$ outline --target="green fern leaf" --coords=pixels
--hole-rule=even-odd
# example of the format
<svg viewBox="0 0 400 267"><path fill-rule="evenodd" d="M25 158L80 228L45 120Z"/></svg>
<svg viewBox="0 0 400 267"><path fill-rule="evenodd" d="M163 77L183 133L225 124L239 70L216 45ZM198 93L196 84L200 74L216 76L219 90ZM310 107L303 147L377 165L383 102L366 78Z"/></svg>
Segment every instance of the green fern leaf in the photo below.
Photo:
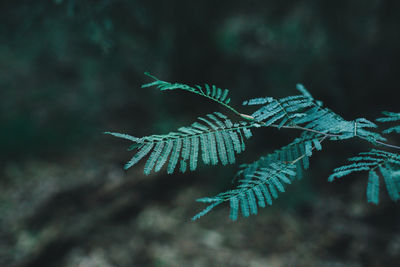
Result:
<svg viewBox="0 0 400 267"><path fill-rule="evenodd" d="M210 88L208 84L205 84L206 91L206 95L210 95L211 93Z"/></svg>
<svg viewBox="0 0 400 267"><path fill-rule="evenodd" d="M180 163L180 171L181 173L185 173L187 168L187 164L185 160L181 160Z"/></svg>
<svg viewBox="0 0 400 267"><path fill-rule="evenodd" d="M153 168L161 153L164 146L164 143L160 142L156 144L155 148L151 154L144 168L144 172L147 176L151 172Z"/></svg>
<svg viewBox="0 0 400 267"><path fill-rule="evenodd" d="M182 139L175 139L174 142L173 150L171 156L168 166L167 172L168 174L172 174L173 173L178 162L182 146Z"/></svg>
<svg viewBox="0 0 400 267"><path fill-rule="evenodd" d="M116 133L112 132L104 132L104 134L108 134L113 136L125 139L135 142L136 142L140 139L127 134Z"/></svg>
<svg viewBox="0 0 400 267"><path fill-rule="evenodd" d="M211 97L214 98L215 98L215 97L217 93L216 94L216 89L217 89L215 85L212 85L212 92Z"/></svg>
<svg viewBox="0 0 400 267"><path fill-rule="evenodd" d="M171 83L164 81L160 80L154 76L146 72L145 74L156 81L142 85L142 88L157 87L160 91L175 90L182 90L194 93L208 98L212 100L222 104L226 106L230 102L230 98L227 98L229 90L219 88L214 85L210 86L207 84L204 85L204 88L198 85L194 86L195 87L184 84L178 83Z"/></svg>
<svg viewBox="0 0 400 267"><path fill-rule="evenodd" d="M192 136L192 143L190 157L190 170L192 171L196 170L197 166L198 153L199 149L199 138L198 136L194 136L193 138Z"/></svg>
<svg viewBox="0 0 400 267"><path fill-rule="evenodd" d="M297 96L293 96L287 97L280 99L276 99L269 97L262 99L263 98L258 98L243 102L244 105L253 105L268 104L263 106L251 115L256 121L261 122L266 126L269 126L273 124L278 124L279 129L287 124L292 125L296 125L295 120L301 117L305 116L304 111L308 108L315 106L313 99L303 95L299 95Z"/></svg>
<svg viewBox="0 0 400 267"><path fill-rule="evenodd" d="M221 133L220 132L216 132L215 135L217 143L219 155L219 157L221 161L222 165L227 165L228 163L228 161L225 146L223 138Z"/></svg>
<svg viewBox="0 0 400 267"><path fill-rule="evenodd" d="M248 128L259 127L256 122L245 122L233 123L223 114L216 112L213 114L208 114L206 118L198 117L200 122L196 122L188 127L180 127L177 132L172 132L165 135L154 135L138 138L129 135L116 133L106 132L107 134L135 142L129 149L137 151L130 161L125 165L125 169L130 168L150 153L150 155L144 167L144 174L150 174L153 170L158 173L168 161L167 173L173 173L178 162L180 162L180 171L185 173L188 168L193 171L197 168L200 149L204 164L210 164L215 165L220 161L223 165L235 163L235 154L241 153L244 149L244 138L251 138L251 132Z"/></svg>
<svg viewBox="0 0 400 267"><path fill-rule="evenodd" d="M278 192L285 192L284 184L291 184L291 177L296 175L294 164L288 164L280 162L275 162L270 164L270 166L257 170L250 178L252 179L244 179L239 181L239 183L235 189L221 193L214 197L199 199L200 202L208 202L221 204L222 203L228 201L230 202L230 218L235 221L238 217L239 211L240 208L243 217L247 217L253 214L258 214L258 207L264 208L268 202L268 205L272 205L272 198L278 198ZM192 218L194 219L199 218L198 214Z"/></svg>
<svg viewBox="0 0 400 267"><path fill-rule="evenodd" d="M285 162L291 162L297 159L302 159L295 162L296 172L296 176L292 176L290 177L301 179L303 171L309 167L309 159L312 155L312 149L319 145L321 146L320 140L324 139L320 134L307 133L303 133L301 137L297 138L290 144L272 153L262 157L253 163L241 165L241 168L235 177L250 177L255 174L257 170L270 166L274 162L278 161ZM319 149L323 149L320 146Z"/></svg>
<svg viewBox="0 0 400 267"><path fill-rule="evenodd" d="M248 217L250 216L250 212L248 200L245 194L244 193L240 193L238 197L239 197L239 201L241 208L242 214L244 217Z"/></svg>
<svg viewBox="0 0 400 267"><path fill-rule="evenodd" d="M396 113L392 112L384 111L385 112L381 112L387 117L378 118L377 121L382 122L389 122L400 121L400 113ZM398 133L400 133L400 125L392 127L391 127L383 131L383 133L388 134L389 134L393 132Z"/></svg>
<svg viewBox="0 0 400 267"><path fill-rule="evenodd" d="M192 219L194 221L198 219L206 214L210 211L215 207L220 204L221 204L221 202L217 202L219 201L215 202L208 206L203 210L194 216Z"/></svg>
<svg viewBox="0 0 400 267"><path fill-rule="evenodd" d="M391 169L380 166L379 169L384 179L388 193L389 197L394 201L396 201L400 199L400 189L397 177L393 175L392 176Z"/></svg>
<svg viewBox="0 0 400 267"><path fill-rule="evenodd" d="M230 219L233 221L237 220L239 211L239 202L238 198L231 198L230 201ZM195 218L197 216L196 214Z"/></svg>
<svg viewBox="0 0 400 267"><path fill-rule="evenodd" d="M262 191L264 195L266 201L268 205L272 205L272 199L268 189L265 184L260 184L259 187Z"/></svg>
<svg viewBox="0 0 400 267"><path fill-rule="evenodd" d="M210 151L207 149L211 146L210 145L208 141L209 140L208 135L202 135L200 136L201 140L201 144L202 156L203 161L205 164L209 164L210 162Z"/></svg>
<svg viewBox="0 0 400 267"><path fill-rule="evenodd" d="M273 198L273 199L277 199L278 197L278 192L274 185L273 185L271 181L266 182L268 183L268 188Z"/></svg>
<svg viewBox="0 0 400 267"><path fill-rule="evenodd" d="M230 164L234 164L235 162L235 152L233 146L233 141L230 134L226 132L222 132L222 136L224 140L225 144L226 151L228 159L228 161Z"/></svg>
<svg viewBox="0 0 400 267"><path fill-rule="evenodd" d="M368 183L367 188L367 199L368 203L372 203L376 205L379 203L379 177L375 171L371 170L369 173Z"/></svg>
<svg viewBox="0 0 400 267"><path fill-rule="evenodd" d="M266 207L265 200L262 189L259 187L254 187L254 190L253 190L255 194L257 199L258 199L258 206L262 207L262 208Z"/></svg>
<svg viewBox="0 0 400 267"><path fill-rule="evenodd" d="M173 148L174 142L173 140L168 140L161 155L158 160L155 168L155 172L158 172L166 162Z"/></svg>
<svg viewBox="0 0 400 267"><path fill-rule="evenodd" d="M329 136L331 140L341 140L356 137L362 138L373 143L386 140L380 134L370 131L369 128L377 128L375 124L363 118L359 118L353 121L347 121L329 109L322 107L322 102L314 100L310 93L302 85L298 84L297 89L303 94L277 99L269 97L252 99L244 102L245 105L264 105L251 115L254 119L264 126L273 126L279 129L283 127L293 127L298 126L317 132L323 133Z"/></svg>
<svg viewBox="0 0 400 267"><path fill-rule="evenodd" d="M387 117L378 118L377 121L382 122L386 122L399 121L400 119L400 113L391 112L387 111L383 111L382 114L383 114Z"/></svg>
<svg viewBox="0 0 400 267"><path fill-rule="evenodd" d="M148 154L150 152L154 145L153 143L149 143L147 144L143 144L140 149L135 156L134 155L131 159L124 167L125 170L129 168L135 164Z"/></svg>
<svg viewBox="0 0 400 267"><path fill-rule="evenodd" d="M216 165L218 162L217 148L216 146L215 135L211 133L208 134L208 139L210 146L208 150L209 150L211 162L212 165Z"/></svg>
<svg viewBox="0 0 400 267"><path fill-rule="evenodd" d="M313 100L313 97L312 96L305 87L301 84L297 84L296 87L297 90L301 92L304 96L312 100Z"/></svg>
<svg viewBox="0 0 400 267"><path fill-rule="evenodd" d="M206 115L187 127L180 127L177 131L162 135L152 135L139 138L127 134L110 132L104 133L133 142L127 149L135 153L124 168L128 169L147 156L143 172L148 175L153 171L158 172L167 164L167 172L170 174L174 172L179 161L179 170L184 173L188 168L191 172L197 169L199 157L207 164L217 165L219 161L223 165L236 163L236 155L245 150L245 140L252 136L251 128L260 127L270 127L302 130L303 134L288 145L249 164L243 164L235 177L236 184L235 188L212 197L197 199L209 205L191 219L195 220L203 216L220 204L230 201L230 218L236 221L240 213L245 217L257 214L259 209L271 204L286 190L286 186L296 179L301 179L303 173L310 165L309 158L313 155L313 151L322 149L321 141L326 140L341 140L358 137L374 144L394 148L400 147L381 142L387 140L374 130L377 125L363 117L348 121L324 106L321 101L316 101L303 85L297 83L296 87L300 94L277 99L269 97L249 99L242 104L251 106L259 105L258 109L250 115L242 114L230 106L229 91L209 84L190 86L185 84L162 81L147 73L154 81L141 87L157 87L160 91L181 90L197 94L221 104L244 120L234 123L226 116L218 112ZM394 201L400 200L400 155L376 149L363 153L349 159L349 164L336 168L327 180L331 181L346 176L354 172L369 171L366 195L369 203L378 204L380 185L382 176L389 196ZM376 120L380 122L391 122L400 121L400 113L384 112L385 117ZM400 125L386 129L383 133L400 132Z"/></svg>
<svg viewBox="0 0 400 267"><path fill-rule="evenodd" d="M256 215L258 212L256 200L253 190L248 190L247 192L247 196L250 212L252 214Z"/></svg>
<svg viewBox="0 0 400 267"><path fill-rule="evenodd" d="M188 159L190 154L190 150L191 144L190 139L189 137L185 137L183 140L182 157L183 160L187 160Z"/></svg>
<svg viewBox="0 0 400 267"><path fill-rule="evenodd" d="M341 178L354 172L365 171L369 171L369 175L367 187L367 201L374 204L378 204L379 200L379 175L374 171L378 168L385 181L387 191L390 197L394 201L400 200L400 175L397 174L400 173L400 155L380 150L373 149L369 152L362 152L357 156L349 159L349 161L353 163L342 166L335 169L328 179L331 182L337 178Z"/></svg>

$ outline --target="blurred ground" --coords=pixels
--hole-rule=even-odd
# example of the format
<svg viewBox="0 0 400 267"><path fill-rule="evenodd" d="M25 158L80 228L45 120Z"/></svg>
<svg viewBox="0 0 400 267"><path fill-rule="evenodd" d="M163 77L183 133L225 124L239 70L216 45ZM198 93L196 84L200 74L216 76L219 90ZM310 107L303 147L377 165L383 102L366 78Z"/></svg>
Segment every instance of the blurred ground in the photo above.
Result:
<svg viewBox="0 0 400 267"><path fill-rule="evenodd" d="M22 163L9 163L1 176L9 182L7 187L2 189L1 202L1 252L0 257L2 266L213 266L396 266L400 259L399 207L385 201L378 207L367 205L364 200L364 183L355 183L350 190L353 196L321 192L314 201L299 205L294 209L286 205L262 210L259 215L233 223L228 220L228 207L218 209L196 222L190 222L190 218L200 207L192 200L208 194L209 188L195 183L183 175L169 176L165 175L144 177L134 169L128 175L121 171L121 166L111 163L110 155L98 157L99 153L92 154L92 148L83 148L69 158L58 161L29 160ZM391 218L381 218L389 214Z"/></svg>
<svg viewBox="0 0 400 267"><path fill-rule="evenodd" d="M380 206L367 205L365 201L366 175L349 177L335 184L328 184L326 180L332 168L343 163L346 158L370 147L362 143L327 144L319 155L311 160L311 170L305 179L290 187L275 204L258 215L233 223L228 220L228 206L221 207L195 223L189 220L202 207L195 202L196 198L211 195L229 187L237 166L201 168L195 173L168 175L163 173L144 177L140 165L124 173L122 166L130 157L126 143L101 134L105 130L129 133L136 136L165 133L193 122L195 118L221 108L188 94L164 94L151 89L140 89L140 85L148 81L143 74L147 70L164 80L198 84L206 82L230 89L233 103L239 106L244 99L261 96L286 96L294 93L295 84L301 82L330 108L349 119L358 117L377 118L382 110L399 111L398 85L400 52L400 2L392 0L302 1L200 1L52 0L34 1L0 1L0 266L35 267L58 266L372 266L398 266L400 262L400 208L382 193ZM250 162L288 142L299 133L260 130L248 144L246 152L239 157L239 163ZM391 136L391 143L399 142Z"/></svg>

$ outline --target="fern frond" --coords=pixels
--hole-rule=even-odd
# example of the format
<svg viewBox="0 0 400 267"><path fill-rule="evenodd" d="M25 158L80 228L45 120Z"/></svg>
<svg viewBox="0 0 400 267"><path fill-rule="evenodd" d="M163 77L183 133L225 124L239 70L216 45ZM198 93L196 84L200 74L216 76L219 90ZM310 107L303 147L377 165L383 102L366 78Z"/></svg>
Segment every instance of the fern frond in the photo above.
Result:
<svg viewBox="0 0 400 267"><path fill-rule="evenodd" d="M158 173L169 159L167 171L169 174L173 173L179 161L180 164L180 172L186 172L188 165L191 172L197 168L199 153L201 151L202 158L204 163L215 165L220 161L223 165L235 163L235 155L241 153L245 148L244 139L251 138L251 132L249 128L260 126L255 122L244 122L234 123L226 116L218 112L212 114L208 114L205 118L199 117L197 122L188 127L180 127L177 132L172 132L165 135L152 135L139 138L124 134L109 132L104 133L117 137L129 140L135 142L129 149L137 151L124 168L127 169L133 166L150 153L150 155L144 167L144 174L150 174L153 170Z"/></svg>
<svg viewBox="0 0 400 267"><path fill-rule="evenodd" d="M358 118L352 121L348 121L344 119L340 116L329 109L317 105L312 108L304 112L305 116L296 120L297 125L302 125L302 127L329 135L331 140L342 140L351 138L355 137L359 137L367 140L371 142L375 142L377 140L383 141L387 139L383 137L380 134L373 132L367 129L373 128L377 128L377 125L368 120L364 118Z"/></svg>
<svg viewBox="0 0 400 267"><path fill-rule="evenodd" d="M256 111L251 115L255 120L259 122L263 122L264 126L269 126L275 124L280 128L285 125L296 125L295 120L301 117L305 116L304 109L315 105L312 99L303 95L299 95L297 96L291 96L279 99L275 99L271 97L251 99L251 100L243 102L243 105L253 105L268 104L263 106Z"/></svg>
<svg viewBox="0 0 400 267"><path fill-rule="evenodd" d="M275 99L271 97L253 99L243 102L244 105L264 105L251 115L257 121L264 126L273 126L279 128L285 127L288 128L297 128L323 134L329 136L331 140L342 140L358 136L371 142L378 140L382 141L387 140L379 134L367 129L378 127L373 123L363 118L359 118L353 121L347 121L340 116L329 109L322 107L322 102L314 100L310 93L302 85L298 83L297 88L302 94L287 97L279 99Z"/></svg>
<svg viewBox="0 0 400 267"><path fill-rule="evenodd" d="M244 217L259 213L258 212L258 208L266 207L266 205L272 205L272 200L277 198L279 192L285 192L284 184L290 184L296 174L295 167L294 165L281 162L274 162L267 167L261 168L254 173L250 179L240 180L238 185L235 189L225 192L219 194L214 197L209 197L198 199L197 202L212 203L202 211L193 217L192 220L195 220L206 214L216 206L224 202L230 201L230 219L235 221L238 217L240 211Z"/></svg>
<svg viewBox="0 0 400 267"><path fill-rule="evenodd" d="M263 208L267 205L272 205L273 199L277 199L279 193L285 192L284 184L291 184L296 178L300 179L302 171L310 166L308 161L312 154L313 149L322 150L321 143L325 137L314 133L304 132L301 137L297 138L291 143L285 147L265 156L250 164L243 164L240 169L235 178L239 178L239 183L236 189L221 193L214 197L210 197L198 199L199 202L212 203L192 219L195 220L202 216L218 205L226 201L230 201L230 219L236 220L240 211L245 218L252 214L257 214L259 207Z"/></svg>
<svg viewBox="0 0 400 267"><path fill-rule="evenodd" d="M252 121L253 119L241 114L229 105L231 98L228 97L229 91L228 89L221 89L214 85L204 84L203 87L199 85L191 86L186 84L178 83L172 83L160 80L154 76L148 73L144 74L155 80L153 82L145 84L141 86L142 88L153 87L157 87L160 91L177 90L182 90L196 94L205 97L218 103L222 105L241 117L241 118Z"/></svg>
<svg viewBox="0 0 400 267"><path fill-rule="evenodd" d="M400 126L395 126L390 128L389 128L383 131L383 133L388 134L392 133L393 132L400 133Z"/></svg>
<svg viewBox="0 0 400 267"><path fill-rule="evenodd" d="M350 174L354 172L364 171L368 171L369 175L367 189L367 200L371 203L378 204L379 200L379 177L375 170L379 170L384 179L389 196L394 201L400 200L400 155L380 150L373 149L369 152L363 152L358 154L360 155L347 159L352 163L335 169L328 179L331 182L336 179Z"/></svg>
<svg viewBox="0 0 400 267"><path fill-rule="evenodd" d="M322 150L321 141L325 138L321 135L307 132L304 132L300 137L295 139L289 144L277 150L270 154L261 157L257 160L252 163L248 164L243 164L239 167L241 168L236 175L236 177L251 177L251 175L259 169L268 166L272 163L278 161L289 163L297 160L294 164L296 167L297 178L301 180L304 170L309 169L309 159L312 155L313 148L318 150Z"/></svg>
<svg viewBox="0 0 400 267"><path fill-rule="evenodd" d="M386 115L386 117L378 118L377 121L382 122L389 122L400 121L400 113L398 113L390 112L386 111L381 112L385 115ZM400 125L392 127L391 127L383 131L383 133L388 134L392 133L393 132L400 133Z"/></svg>
<svg viewBox="0 0 400 267"><path fill-rule="evenodd" d="M136 142L140 139L139 138L131 136L132 135L118 133L108 132L104 132L104 134L108 134L113 136L125 139L135 142Z"/></svg>
<svg viewBox="0 0 400 267"><path fill-rule="evenodd" d="M381 113L387 117L378 118L377 121L382 122L386 122L399 121L400 119L400 113L391 112L387 111L384 111Z"/></svg>
<svg viewBox="0 0 400 267"><path fill-rule="evenodd" d="M235 177L236 185L233 189L211 197L201 198L196 201L207 203L207 207L191 219L195 220L206 214L219 204L230 201L230 219L236 220L240 213L245 217L258 213L259 209L272 204L279 194L285 192L287 185L302 177L302 173L309 168L309 158L313 155L313 151L322 149L321 143L325 140L341 140L358 137L374 144L399 149L400 147L382 142L387 139L372 130L378 126L364 117L348 121L324 106L322 102L314 99L303 85L297 83L296 88L301 94L277 99L270 97L256 98L243 102L244 105L254 106L261 105L258 109L250 115L240 113L230 105L229 91L209 84L190 86L185 84L162 81L147 73L155 81L143 85L142 88L155 87L161 91L182 90L205 97L222 105L246 121L234 123L218 111L200 118L188 127L180 127L177 131L162 135L152 135L139 138L126 134L110 132L104 133L131 141L132 145L127 149L135 153L124 168L128 169L147 157L144 167L144 173L148 175L153 171L158 172L167 164L167 173L172 174L177 168L182 172L197 170L199 158L206 164L216 165L220 162L223 165L235 163L237 155L245 150L245 140L252 136L251 127L270 127L302 130L302 135L286 146L251 163L242 165ZM394 201L400 200L400 155L376 149L363 153L349 159L350 163L335 169L328 179L331 182L354 172L369 171L366 195L369 203L378 204L381 176L389 196ZM389 122L400 121L400 113L382 112L387 117L376 119L380 122ZM383 133L400 132L400 125L387 129Z"/></svg>

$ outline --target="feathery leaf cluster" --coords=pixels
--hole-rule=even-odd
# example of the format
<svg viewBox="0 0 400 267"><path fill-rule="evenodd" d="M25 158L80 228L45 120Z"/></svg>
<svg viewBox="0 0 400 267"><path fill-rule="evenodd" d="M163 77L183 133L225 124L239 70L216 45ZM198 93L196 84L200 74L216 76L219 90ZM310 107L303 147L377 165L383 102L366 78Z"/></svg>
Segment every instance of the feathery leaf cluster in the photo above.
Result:
<svg viewBox="0 0 400 267"><path fill-rule="evenodd" d="M387 122L400 121L400 113L397 113L385 111L381 113L383 113L386 117L378 118L377 121L382 122ZM400 133L400 125L396 125L398 126L391 127L383 131L383 133L388 134L392 133L393 132Z"/></svg>
<svg viewBox="0 0 400 267"><path fill-rule="evenodd" d="M207 197L199 199L196 201L210 204L205 209L194 216L191 220L195 220L203 216L216 206L224 202L229 201L230 203L230 219L235 221L238 217L240 208L243 217L247 217L251 214L257 214L259 206L260 208L266 207L266 204L272 205L272 200L278 198L278 192L285 192L284 184L290 184L296 175L295 169L295 165L279 162L273 162L268 167L260 168L251 174L251 179L246 179L240 180L236 189L221 193L213 197Z"/></svg>
<svg viewBox="0 0 400 267"><path fill-rule="evenodd" d="M154 135L138 138L125 134L105 132L116 137L127 139L134 142L128 150L136 150L135 154L128 163L123 167L126 169L130 168L151 152L144 168L144 173L148 175L153 169L156 173L164 166L169 159L167 171L170 175L173 173L178 162L180 162L180 171L185 172L189 163L189 170L194 171L197 167L199 153L200 151L204 163L215 165L220 161L223 165L235 163L235 154L238 154L245 150L245 145L244 140L250 138L252 134L249 128L258 126L257 123L244 122L234 123L226 116L218 112L214 112L214 114L207 114L206 118L200 117L197 119L201 122L194 122L191 126L178 128L178 132L171 132L165 135Z"/></svg>
<svg viewBox="0 0 400 267"><path fill-rule="evenodd" d="M263 122L265 126L269 126L276 123L279 129L285 125L297 125L296 120L305 116L306 116L306 109L312 107L316 105L313 100L313 99L309 93L306 95L302 94L302 95L291 96L279 99L277 99L270 97L252 99L248 101L244 101L242 105L260 105L267 104L260 108L251 115L255 120L259 122ZM304 93L307 91L303 91Z"/></svg>
<svg viewBox="0 0 400 267"><path fill-rule="evenodd" d="M367 201L371 203L378 204L379 202L379 188L380 180L376 170L379 170L384 179L389 196L394 201L400 200L400 155L380 150L373 149L369 152L361 152L358 156L347 159L353 163L334 169L333 174L329 176L328 181L332 182L333 180L350 174L354 172L365 171L369 171L369 176L367 188Z"/></svg>
<svg viewBox="0 0 400 267"><path fill-rule="evenodd" d="M256 202L252 196L257 196L259 207L265 207L264 198L268 205L272 205L272 200L278 198L278 192L286 192L281 182L289 184L296 179L301 179L303 171L309 168L309 157L311 157L313 149L322 150L321 142L325 137L319 137L313 133L304 132L301 136L288 145L265 156L250 164L242 164L240 169L234 179L239 179L239 183L235 189L221 193L215 197L197 199L200 202L212 203L202 211L192 218L195 220L204 215L217 205L227 200L231 200L231 213L230 218L235 221L238 216L238 203L241 203L243 216L248 217L247 206L251 207L251 214L257 214L257 205L249 205Z"/></svg>
<svg viewBox="0 0 400 267"><path fill-rule="evenodd" d="M196 170L200 156L205 164L217 165L220 161L223 165L235 163L237 155L245 150L244 140L252 136L250 128L271 127L281 130L286 129L302 130L302 134L287 145L248 164L242 164L234 179L236 183L234 188L213 197L199 198L198 202L207 203L207 207L191 219L195 220L203 216L220 204L230 201L230 218L235 221L240 213L245 217L258 213L258 209L271 205L274 199L278 198L279 193L285 192L285 185L290 184L297 179L301 179L304 171L308 169L310 164L309 159L315 151L323 150L321 144L324 140L337 141L358 137L372 144L400 150L399 146L383 143L386 139L374 130L378 125L362 117L351 121L346 120L323 105L321 101L315 100L302 84L295 86L301 94L278 99L271 97L255 98L242 102L246 106L261 106L250 115L242 114L230 105L229 91L212 85L196 86L162 81L147 73L154 81L142 86L142 88L155 87L162 91L181 90L193 93L214 101L239 117L239 122L233 122L227 116L217 112L198 118L198 121L187 127L181 127L177 131L162 135L152 135L139 138L126 134L111 132L105 133L133 142L129 149L136 152L125 166L126 170L148 156L143 173L159 172L166 164L169 175L174 172L179 162L179 170L184 173L187 169ZM332 181L357 171L368 171L367 201L376 205L379 201L380 174L383 178L390 198L395 201L400 200L400 154L374 149L369 152L363 152L348 160L352 163L335 169L328 180ZM400 121L400 113L382 112L387 116L376 120L380 122ZM395 126L384 131L383 133L400 132L400 126Z"/></svg>
<svg viewBox="0 0 400 267"><path fill-rule="evenodd" d="M289 144L277 150L270 154L261 157L257 160L252 163L248 164L243 164L239 167L242 168L237 172L236 177L251 177L252 174L260 168L264 168L274 162L284 162L289 163L298 160L292 164L296 165L297 178L300 179L302 178L302 173L309 168L309 159L312 155L314 147L317 150L322 150L321 143L324 137L319 134L304 132L302 135L294 140Z"/></svg>
<svg viewBox="0 0 400 267"><path fill-rule="evenodd" d="M144 73L155 81L142 85L142 88L155 87L161 91L178 90L182 90L196 94L205 97L222 105L226 108L230 110L238 115L240 115L236 110L229 105L231 100L228 96L229 90L227 89L221 89L214 85L204 84L204 87L199 85L191 86L185 84L179 83L172 83L160 80L154 76L148 73ZM241 118L247 119L245 116Z"/></svg>
<svg viewBox="0 0 400 267"><path fill-rule="evenodd" d="M356 137L356 136L374 142L378 140L382 141L387 140L377 133L366 130L369 128L375 128L378 126L365 118L359 118L353 121L347 121L337 114L327 108L323 108L323 102L315 100L302 84L298 84L297 89L303 94L277 99L270 97L253 99L243 102L244 105L264 105L251 115L257 121L263 124L263 126L273 126L279 129L283 127L300 127L305 128L310 131L319 132L328 136L333 140L341 140Z"/></svg>

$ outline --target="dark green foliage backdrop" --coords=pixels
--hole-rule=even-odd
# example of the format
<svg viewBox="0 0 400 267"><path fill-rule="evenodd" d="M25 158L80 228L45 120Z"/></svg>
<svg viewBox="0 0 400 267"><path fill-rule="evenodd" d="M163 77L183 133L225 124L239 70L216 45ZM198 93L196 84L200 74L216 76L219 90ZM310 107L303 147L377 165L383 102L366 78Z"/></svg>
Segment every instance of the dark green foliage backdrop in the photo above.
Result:
<svg viewBox="0 0 400 267"><path fill-rule="evenodd" d="M110 207L111 215L102 220L84 209L75 213L58 215L53 212L69 202L53 207L42 204L54 200L61 191L71 200L80 194L91 196L98 194L97 188L107 187L109 173L117 173L123 184L142 176L133 169L126 175L119 172L130 153L123 152L125 143L100 135L103 130L129 133L136 136L170 132L180 126L191 124L196 118L221 108L190 94L176 93L164 94L150 88L140 89L140 85L150 81L142 74L148 70L163 80L197 84L206 82L229 89L233 102L239 106L244 99L260 96L285 96L295 93L295 83L302 82L317 99L349 120L358 117L377 118L382 110L400 112L398 83L400 54L400 2L392 0L302 1L154 1L103 0L99 1L50 0L34 1L0 1L0 168L1 208L5 215L1 220L1 261L4 265L33 266L47 254L48 244L37 236L51 223L38 212L44 209L53 222L65 217L89 215L91 225L98 227L113 227L112 220L156 201L167 200L185 188L183 182L202 188L186 197L185 204L202 195L215 193L228 186L236 167L203 168L193 174L179 175L175 178L161 174L160 180L172 179L164 188L166 196L150 188L140 205L128 197L127 204L120 210ZM327 146L320 158L313 159L309 177L280 201L288 204L283 209L300 202L320 199L313 188L317 187L332 199L339 198L344 202L364 201L364 181L357 176L339 184L327 184L326 180L332 168L340 165L349 154L365 149L362 145L346 143L341 146ZM248 162L287 143L295 133L260 130L249 144L247 151L239 158L239 162ZM73 266L70 251L91 239L97 228L81 228L72 234L80 237L62 244L53 258L39 266ZM335 244L324 252L330 258L347 265L352 263L364 266L387 266L400 259L399 250L384 252L382 257L368 265L345 253ZM372 232L379 236L381 225L388 225L399 236L398 215L385 220L400 210L394 205L383 203L381 208L372 208L374 212L361 218L375 222ZM113 258L109 266L155 265L180 266L184 261L170 264L161 259L154 260L150 252L124 263ZM194 203L175 219L183 222L195 213ZM299 221L314 208L311 204L304 204L297 215ZM31 236L38 249L19 244L24 235ZM73 168L81 169L70 183L53 177L68 177ZM54 192L47 187L35 190L42 180L54 185ZM231 226L233 231L244 231L248 222ZM106 202L131 194L117 191ZM207 229L214 229L219 221L211 218ZM253 248L267 258L269 252ZM32 216L40 222L32 226ZM135 253L146 250L139 246ZM227 218L223 210L220 218ZM135 195L135 185L130 193ZM71 190L70 197L64 190ZM115 209L121 213L114 216Z"/></svg>

